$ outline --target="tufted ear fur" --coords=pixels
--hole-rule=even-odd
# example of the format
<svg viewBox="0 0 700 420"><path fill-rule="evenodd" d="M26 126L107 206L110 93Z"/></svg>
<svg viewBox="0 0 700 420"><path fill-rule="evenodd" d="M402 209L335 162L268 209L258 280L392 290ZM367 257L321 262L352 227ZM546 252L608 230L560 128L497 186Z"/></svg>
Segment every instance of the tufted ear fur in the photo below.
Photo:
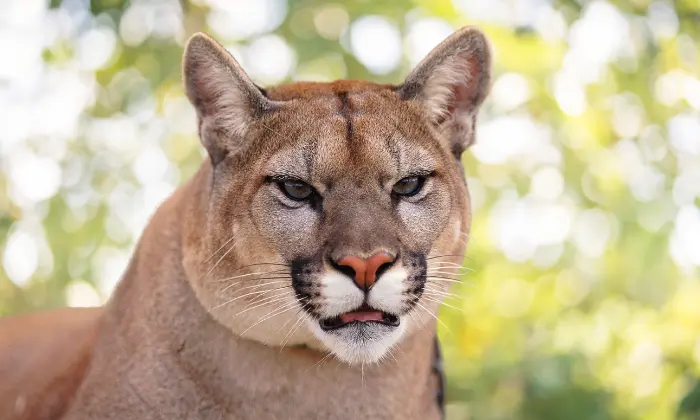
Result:
<svg viewBox="0 0 700 420"><path fill-rule="evenodd" d="M457 158L474 142L474 128L479 107L487 95L490 87L491 71L491 55L489 46L485 36L480 30L470 27L465 27L456 32L438 45L416 67L399 88L398 92L403 99L420 101L427 112L428 116L445 138L450 141L453 152Z"/></svg>
<svg viewBox="0 0 700 420"><path fill-rule="evenodd" d="M186 46L183 63L184 88L190 101L196 109L199 122L199 132L201 140L208 152L213 164L217 164L229 153L234 152L242 146L249 126L255 118L274 106L273 102L266 98L263 91L255 85L231 54L215 41L203 33L197 33L191 37Z"/></svg>

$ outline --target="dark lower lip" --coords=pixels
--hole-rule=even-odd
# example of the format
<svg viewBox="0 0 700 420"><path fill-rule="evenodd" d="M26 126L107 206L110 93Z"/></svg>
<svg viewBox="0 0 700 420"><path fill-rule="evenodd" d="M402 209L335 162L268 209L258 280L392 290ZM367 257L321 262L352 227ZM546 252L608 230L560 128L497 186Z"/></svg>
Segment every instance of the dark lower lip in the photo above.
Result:
<svg viewBox="0 0 700 420"><path fill-rule="evenodd" d="M320 320L319 324L322 330L327 331L340 329L355 324L365 324L374 323L394 327L400 326L400 318L395 315L382 312L382 320L360 321L343 322L340 316Z"/></svg>

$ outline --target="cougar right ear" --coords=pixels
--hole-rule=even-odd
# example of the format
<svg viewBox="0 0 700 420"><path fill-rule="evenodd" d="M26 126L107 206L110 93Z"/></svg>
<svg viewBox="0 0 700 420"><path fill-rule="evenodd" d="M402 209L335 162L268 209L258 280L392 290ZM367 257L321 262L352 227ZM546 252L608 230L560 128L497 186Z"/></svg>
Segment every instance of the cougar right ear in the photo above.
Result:
<svg viewBox="0 0 700 420"><path fill-rule="evenodd" d="M242 146L249 127L254 119L275 106L252 81L231 54L210 37L202 33L197 33L190 38L185 49L183 67L184 88L189 99L195 108L198 116L200 138L215 166L229 153L234 152Z"/></svg>
<svg viewBox="0 0 700 420"><path fill-rule="evenodd" d="M420 102L432 122L450 143L455 157L459 158L462 152L474 142L474 128L479 107L489 92L491 76L491 56L489 44L484 34L478 28L466 27L457 31L432 50L415 68L400 87L398 92L403 99Z"/></svg>

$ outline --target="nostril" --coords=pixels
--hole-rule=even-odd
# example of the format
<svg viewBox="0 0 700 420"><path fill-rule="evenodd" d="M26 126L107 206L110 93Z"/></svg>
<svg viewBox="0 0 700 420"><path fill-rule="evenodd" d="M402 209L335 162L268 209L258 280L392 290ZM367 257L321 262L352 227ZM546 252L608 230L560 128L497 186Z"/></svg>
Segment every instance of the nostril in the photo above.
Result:
<svg viewBox="0 0 700 420"><path fill-rule="evenodd" d="M353 279L356 277L356 273L354 269L350 267L346 266L338 266L337 269L342 273Z"/></svg>
<svg viewBox="0 0 700 420"><path fill-rule="evenodd" d="M388 262L385 263L379 266L376 271L375 278L378 280L393 264L395 260L394 261Z"/></svg>
<svg viewBox="0 0 700 420"><path fill-rule="evenodd" d="M340 272L353 279L355 278L356 274L355 270L350 266L346 265L341 265L329 258L329 261L332 267L336 270Z"/></svg>

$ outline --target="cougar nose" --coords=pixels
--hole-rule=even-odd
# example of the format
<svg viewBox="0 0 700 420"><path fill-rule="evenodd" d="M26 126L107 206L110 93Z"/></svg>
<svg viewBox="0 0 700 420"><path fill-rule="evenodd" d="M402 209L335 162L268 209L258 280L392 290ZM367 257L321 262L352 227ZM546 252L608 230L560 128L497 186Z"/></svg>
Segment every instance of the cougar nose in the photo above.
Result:
<svg viewBox="0 0 700 420"><path fill-rule="evenodd" d="M345 272L352 277L357 286L363 290L369 290L375 282L378 274L390 267L395 260L395 257L387 252L379 252L366 259L355 256L345 256L339 259L336 263L341 271Z"/></svg>

